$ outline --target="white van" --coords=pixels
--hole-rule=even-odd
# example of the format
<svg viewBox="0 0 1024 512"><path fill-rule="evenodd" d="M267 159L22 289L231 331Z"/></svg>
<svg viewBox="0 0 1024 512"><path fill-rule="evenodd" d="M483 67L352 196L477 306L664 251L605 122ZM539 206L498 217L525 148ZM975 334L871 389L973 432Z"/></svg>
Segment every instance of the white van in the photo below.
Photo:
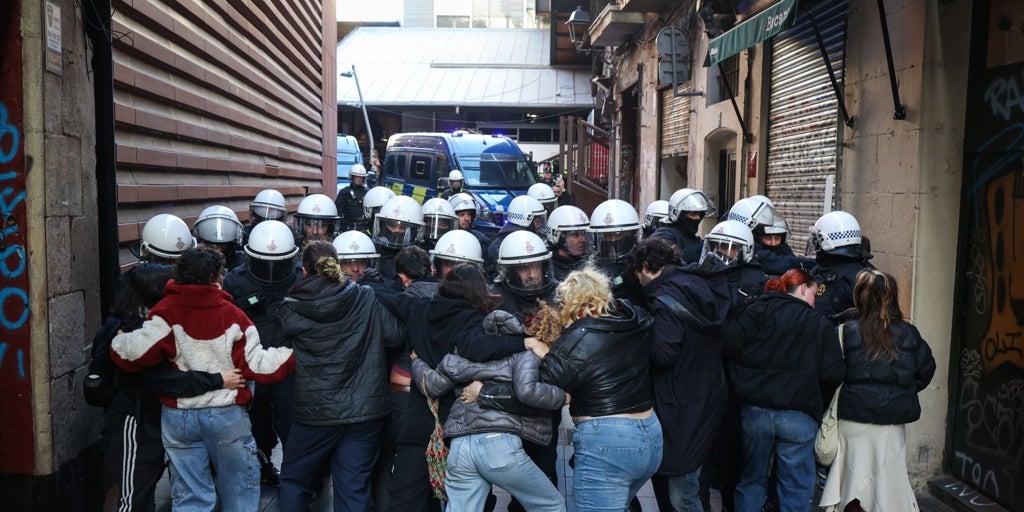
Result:
<svg viewBox="0 0 1024 512"><path fill-rule="evenodd" d="M342 134L337 135L337 190L339 191L349 185L350 181L348 176L351 168L354 164L363 164L364 160L355 137L350 135Z"/></svg>

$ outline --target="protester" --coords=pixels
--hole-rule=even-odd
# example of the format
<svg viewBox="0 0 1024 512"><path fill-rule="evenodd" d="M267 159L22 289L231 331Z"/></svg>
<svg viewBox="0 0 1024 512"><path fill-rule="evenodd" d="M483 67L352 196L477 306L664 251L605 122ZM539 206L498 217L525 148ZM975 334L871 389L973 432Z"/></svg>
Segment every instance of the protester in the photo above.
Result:
<svg viewBox="0 0 1024 512"><path fill-rule="evenodd" d="M839 447L827 479L820 504L828 512L842 511L851 512L882 510L918 510L917 502L907 474L906 425L919 419L921 415L918 393L930 383L936 369L936 364L930 348L913 325L904 320L898 300L899 294L895 278L875 269L865 269L858 274L853 289L854 311L850 312L851 320L841 325L846 365L846 377L840 392L837 411L839 438Z"/></svg>
<svg viewBox="0 0 1024 512"><path fill-rule="evenodd" d="M735 505L737 511L759 512L765 500L773 454L777 481L777 494L781 510L810 510L814 491L815 471L814 440L820 419L834 391L842 380L845 369L835 328L829 319L814 309L816 284L806 270L792 269L779 278L768 280L765 293L746 308L741 315L728 323L723 331L733 391L741 403L743 467L741 479L736 488Z"/></svg>
<svg viewBox="0 0 1024 512"><path fill-rule="evenodd" d="M281 477L280 508L282 512L309 510L322 464L329 461L331 466L334 509L338 511L366 511L370 505L370 475L380 451L381 434L385 418L389 415L386 354L386 346L398 347L404 338L403 326L377 301L371 288L357 285L341 271L334 246L325 241L312 241L302 252L303 279L290 290L282 305L282 339L294 348L296 362L293 422L284 452Z"/></svg>

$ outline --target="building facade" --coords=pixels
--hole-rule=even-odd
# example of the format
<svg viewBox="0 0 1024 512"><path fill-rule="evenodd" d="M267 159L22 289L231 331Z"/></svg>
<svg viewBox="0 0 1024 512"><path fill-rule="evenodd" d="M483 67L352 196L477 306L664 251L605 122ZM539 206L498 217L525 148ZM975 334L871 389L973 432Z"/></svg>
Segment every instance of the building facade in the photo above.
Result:
<svg viewBox="0 0 1024 512"><path fill-rule="evenodd" d="M920 396L924 415L908 428L908 462L914 484L949 489L980 503L1024 511L1024 498L1019 485L1024 467L1024 378L1021 295L1010 282L1022 280L1021 208L1022 192L1019 83L1022 69L1024 11L1016 2L963 0L879 2L865 0L722 2L668 2L627 0L612 4L592 1L585 43L600 54L601 65L592 67L596 80L610 85L594 99L616 144L612 193L642 208L684 186L705 190L724 214L738 198L765 193L791 222L793 248L802 250L809 225L824 212L842 209L855 215L870 240L875 266L898 277L903 311L928 340L940 365L934 381ZM685 37L691 76L674 84L664 67L680 54L658 46L659 35L674 28Z"/></svg>
<svg viewBox="0 0 1024 512"><path fill-rule="evenodd" d="M99 437L102 410L85 405L81 388L89 357L88 345L112 296L120 266L133 263L126 247L138 240L142 224L155 213L174 213L190 224L204 207L215 203L231 207L245 221L250 200L262 188L279 188L294 206L302 196L335 182L335 15L333 2L126 2L118 0L11 0L0 9L0 170L4 223L0 268L3 280L0 327L0 502L5 510L93 510L102 492Z"/></svg>

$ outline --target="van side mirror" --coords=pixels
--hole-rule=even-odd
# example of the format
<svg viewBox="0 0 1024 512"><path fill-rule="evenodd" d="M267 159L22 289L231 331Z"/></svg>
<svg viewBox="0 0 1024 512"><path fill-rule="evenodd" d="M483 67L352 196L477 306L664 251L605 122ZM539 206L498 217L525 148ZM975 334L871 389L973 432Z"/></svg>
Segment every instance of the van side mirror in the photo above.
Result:
<svg viewBox="0 0 1024 512"><path fill-rule="evenodd" d="M377 172L373 171L368 171L366 178L366 188L368 189L377 186L379 180L379 176Z"/></svg>
<svg viewBox="0 0 1024 512"><path fill-rule="evenodd" d="M450 188L450 179L447 177L442 177L437 180L437 185L436 190L439 192Z"/></svg>

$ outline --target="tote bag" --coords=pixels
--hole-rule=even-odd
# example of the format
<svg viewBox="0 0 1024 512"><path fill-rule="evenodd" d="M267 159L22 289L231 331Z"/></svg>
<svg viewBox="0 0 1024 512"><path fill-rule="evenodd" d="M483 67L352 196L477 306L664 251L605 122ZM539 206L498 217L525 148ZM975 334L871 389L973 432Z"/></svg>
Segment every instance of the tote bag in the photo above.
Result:
<svg viewBox="0 0 1024 512"><path fill-rule="evenodd" d="M824 414L814 444L814 451L817 461L824 466L830 466L833 462L836 456L839 444L838 429L837 404L842 387L842 383L835 391L828 408ZM837 328L841 350L844 350L843 331L843 324Z"/></svg>

